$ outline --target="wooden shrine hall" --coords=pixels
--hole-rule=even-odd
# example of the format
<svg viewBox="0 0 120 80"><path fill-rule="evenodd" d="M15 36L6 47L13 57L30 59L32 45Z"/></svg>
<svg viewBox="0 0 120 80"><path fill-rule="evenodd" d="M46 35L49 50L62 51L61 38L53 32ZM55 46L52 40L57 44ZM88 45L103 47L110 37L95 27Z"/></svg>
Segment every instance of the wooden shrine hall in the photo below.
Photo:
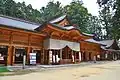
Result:
<svg viewBox="0 0 120 80"><path fill-rule="evenodd" d="M36 23L23 20L7 16L1 15L0 16L0 66L1 64L6 65L11 65L22 64L23 62L23 56L25 53L26 57L26 64L29 64L30 62L30 53L36 53L36 63L39 64L64 64L79 63L82 61L89 61L94 59L94 56L100 55L101 51L101 43L97 42L98 41L93 40L94 35L90 34L83 33L74 26L71 24L70 19L69 21L66 15L64 15L62 16L49 21L42 24L38 24Z"/></svg>
<svg viewBox="0 0 120 80"><path fill-rule="evenodd" d="M116 60L120 59L120 48L119 48L117 40L104 40L99 42L106 44L106 46L101 46L102 51L101 56L101 60Z"/></svg>

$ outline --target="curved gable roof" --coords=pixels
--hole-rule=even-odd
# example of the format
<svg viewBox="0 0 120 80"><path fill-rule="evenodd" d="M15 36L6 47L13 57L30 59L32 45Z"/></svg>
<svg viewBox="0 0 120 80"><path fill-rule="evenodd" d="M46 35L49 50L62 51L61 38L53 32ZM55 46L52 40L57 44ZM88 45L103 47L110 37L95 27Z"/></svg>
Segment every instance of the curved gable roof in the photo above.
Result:
<svg viewBox="0 0 120 80"><path fill-rule="evenodd" d="M112 45L114 41L115 40L106 40L102 41L98 41L101 43L106 45L106 47L108 47L112 46Z"/></svg>
<svg viewBox="0 0 120 80"><path fill-rule="evenodd" d="M57 28L63 30L69 31L72 30L76 30L81 34L87 37L93 38L92 37L94 36L92 35L88 35L84 33L84 34L79 30L75 27L73 26L67 26L63 27L56 24L48 23L49 22L45 23L35 30L39 31L48 26L45 25L50 25L55 28Z"/></svg>
<svg viewBox="0 0 120 80"><path fill-rule="evenodd" d="M89 39L85 40L85 41L94 43L103 45L107 45L103 43L102 43L91 38L92 39Z"/></svg>
<svg viewBox="0 0 120 80"><path fill-rule="evenodd" d="M51 23L56 23L61 21L66 18L66 15L63 15L63 16L56 18L48 22Z"/></svg>

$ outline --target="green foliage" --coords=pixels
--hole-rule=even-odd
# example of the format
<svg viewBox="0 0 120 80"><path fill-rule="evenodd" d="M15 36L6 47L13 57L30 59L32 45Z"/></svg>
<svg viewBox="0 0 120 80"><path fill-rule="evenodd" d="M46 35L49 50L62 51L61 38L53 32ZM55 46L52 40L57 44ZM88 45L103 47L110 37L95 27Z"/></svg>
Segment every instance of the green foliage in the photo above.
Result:
<svg viewBox="0 0 120 80"><path fill-rule="evenodd" d="M76 24L80 27L78 27L81 31L86 32L87 32L87 23L89 16L89 14L87 8L83 7L83 3L82 3L78 1L74 1L70 3L71 4L66 6L65 5L64 10L73 24Z"/></svg>
<svg viewBox="0 0 120 80"><path fill-rule="evenodd" d="M116 0L116 3L113 5L116 5L115 9L115 13L113 17L112 18L113 23L112 21L113 29L112 31L114 33L112 34L115 39L120 39L120 0Z"/></svg>
<svg viewBox="0 0 120 80"><path fill-rule="evenodd" d="M9 72L9 70L7 68L3 66L4 67L0 66L0 73L3 72Z"/></svg>
<svg viewBox="0 0 120 80"><path fill-rule="evenodd" d="M41 15L41 17L43 21L47 21L54 17L59 16L61 16L63 13L63 8L61 7L61 3L59 1L55 2L51 1L52 2L47 2L49 3L45 6L47 7L43 7L40 9Z"/></svg>
<svg viewBox="0 0 120 80"><path fill-rule="evenodd" d="M105 34L104 32L104 39L112 39L112 32L111 34L112 26L111 22L112 16L111 18L112 15L109 8L108 7L104 7L100 12L99 10L99 16L102 26L103 26L103 30L107 31L106 32Z"/></svg>
<svg viewBox="0 0 120 80"><path fill-rule="evenodd" d="M93 33L96 34L96 37L101 40L103 35L102 34L102 28L101 24L100 19L99 20L97 16L91 16L93 15L89 16L88 22L88 26L87 30L89 33Z"/></svg>
<svg viewBox="0 0 120 80"><path fill-rule="evenodd" d="M32 8L32 5L29 4L28 7L25 3L25 2L20 3L20 2L17 3L12 0L0 0L0 14L1 14L14 17L20 18L26 20L33 21L38 23L41 22L40 16L40 12L37 10Z"/></svg>
<svg viewBox="0 0 120 80"><path fill-rule="evenodd" d="M40 11L39 11L35 9L33 9L31 4L27 5L26 6L25 2L20 3L20 2L17 3L12 0L0 0L0 14L6 15L19 18L26 20L33 21L33 22L42 23L46 21L49 21L51 18L60 16L64 14L67 14L68 18L70 19L73 24L77 24L78 25L78 29L79 29L83 32L90 33L101 34L101 26L99 22L99 19L97 17L93 16L90 14L88 12L87 8L84 7L82 2L78 0L74 0L68 5L64 7L62 7L60 2L58 1L56 2L52 1L48 2L48 4L44 7L41 8ZM102 35L98 35L99 37Z"/></svg>
<svg viewBox="0 0 120 80"><path fill-rule="evenodd" d="M112 39L113 38L118 40L120 37L120 0L101 0L103 1L99 3L104 3L102 2L107 1L103 4L99 4L101 9L100 10L100 15L101 21L106 31L106 35L105 33L106 39Z"/></svg>
<svg viewBox="0 0 120 80"><path fill-rule="evenodd" d="M100 38L102 35L101 27L99 19L98 20L97 16L93 16L89 13L88 12L87 8L84 7L82 2L77 0L78 1L74 1L70 3L71 4L66 6L65 5L64 10L73 24L77 24L78 25L78 29L79 29L83 32L94 34L93 33L95 34Z"/></svg>

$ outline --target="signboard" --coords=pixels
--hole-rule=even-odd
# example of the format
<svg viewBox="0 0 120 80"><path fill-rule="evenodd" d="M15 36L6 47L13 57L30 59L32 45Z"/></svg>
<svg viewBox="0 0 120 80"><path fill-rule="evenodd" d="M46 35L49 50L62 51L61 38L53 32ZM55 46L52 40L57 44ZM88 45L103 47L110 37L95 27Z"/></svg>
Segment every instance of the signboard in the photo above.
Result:
<svg viewBox="0 0 120 80"><path fill-rule="evenodd" d="M35 65L36 63L36 53L30 53L30 64L31 64Z"/></svg>

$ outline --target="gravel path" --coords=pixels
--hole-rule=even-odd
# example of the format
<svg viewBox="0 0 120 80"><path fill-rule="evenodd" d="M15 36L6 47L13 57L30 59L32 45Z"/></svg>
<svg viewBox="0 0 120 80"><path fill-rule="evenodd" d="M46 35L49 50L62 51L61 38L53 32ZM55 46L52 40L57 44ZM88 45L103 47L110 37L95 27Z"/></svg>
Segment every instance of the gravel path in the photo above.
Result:
<svg viewBox="0 0 120 80"><path fill-rule="evenodd" d="M93 75L89 77L85 77L80 79L83 80L120 80L120 61L116 61L109 64L105 65L103 65L96 68L106 69L102 72L101 73L100 75Z"/></svg>
<svg viewBox="0 0 120 80"><path fill-rule="evenodd" d="M103 63L105 64L98 63L94 65L89 65L82 67L81 66L79 67L80 66L69 67L55 68L57 69L48 70L41 72L36 72L24 75L9 76L1 77L0 76L0 80L120 80L120 61L112 61L114 62Z"/></svg>

